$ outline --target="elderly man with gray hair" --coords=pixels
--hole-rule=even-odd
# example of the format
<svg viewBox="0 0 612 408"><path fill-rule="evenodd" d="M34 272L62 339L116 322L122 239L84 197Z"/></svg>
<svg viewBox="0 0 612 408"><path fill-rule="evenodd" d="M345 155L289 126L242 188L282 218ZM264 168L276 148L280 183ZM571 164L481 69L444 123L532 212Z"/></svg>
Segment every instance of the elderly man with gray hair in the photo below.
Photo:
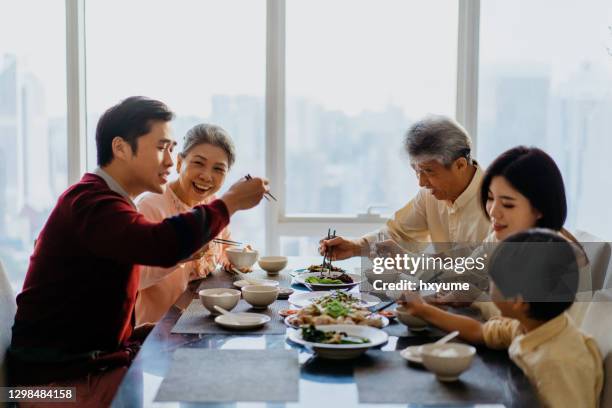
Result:
<svg viewBox="0 0 612 408"><path fill-rule="evenodd" d="M340 237L321 241L320 252L331 252L332 259L339 260L368 253L370 245L377 241L381 241L381 236L388 237L404 248L416 248L412 244L425 242L444 243L478 243L483 241L490 231L490 222L484 215L480 207L479 192L483 172L471 155L471 140L464 128L452 119L441 116L429 116L413 125L408 131L405 140L405 147L409 155L411 164L416 173L421 188L415 197L402 208L396 212L383 229L357 239L348 239Z"/></svg>

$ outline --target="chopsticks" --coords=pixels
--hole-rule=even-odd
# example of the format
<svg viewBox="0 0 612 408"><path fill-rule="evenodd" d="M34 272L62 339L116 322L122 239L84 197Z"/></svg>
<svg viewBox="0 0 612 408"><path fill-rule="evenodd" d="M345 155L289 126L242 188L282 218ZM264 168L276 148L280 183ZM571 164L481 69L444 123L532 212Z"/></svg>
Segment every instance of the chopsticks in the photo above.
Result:
<svg viewBox="0 0 612 408"><path fill-rule="evenodd" d="M270 192L266 192L264 195L264 198L266 198L266 200L270 201L270 198L274 200L274 201L278 201ZM252 178L253 177L249 174L248 173L245 177L246 180L251 180Z"/></svg>
<svg viewBox="0 0 612 408"><path fill-rule="evenodd" d="M325 268L327 265L331 272L331 269L332 266L331 263L333 251L333 248L331 248L328 253L327 248L324 253L322 266ZM336 230L333 230L333 234L331 231L331 228L328 229L327 238L328 240L336 237Z"/></svg>
<svg viewBox="0 0 612 408"><path fill-rule="evenodd" d="M240 242L229 240L218 238L211 240L216 243L221 244L235 246L239 246L244 245Z"/></svg>

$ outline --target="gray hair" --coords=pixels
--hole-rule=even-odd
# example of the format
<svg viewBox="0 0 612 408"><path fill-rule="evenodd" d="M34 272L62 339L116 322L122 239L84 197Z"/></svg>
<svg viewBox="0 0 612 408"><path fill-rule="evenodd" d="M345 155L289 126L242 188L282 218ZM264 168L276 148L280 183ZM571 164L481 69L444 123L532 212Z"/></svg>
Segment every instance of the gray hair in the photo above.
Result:
<svg viewBox="0 0 612 408"><path fill-rule="evenodd" d="M472 164L471 151L471 140L466 130L454 120L444 116L433 115L425 118L415 123L408 131L405 138L405 147L410 157L410 161L413 163L431 160L435 160L445 166L449 166L456 160L461 157L467 158L468 164Z"/></svg>
<svg viewBox="0 0 612 408"><path fill-rule="evenodd" d="M218 126L210 124L203 123L194 126L187 132L183 140L183 144L182 149L179 155L184 158L188 154L190 150L199 145L208 144L219 147L226 153L228 160L228 169L232 166L235 161L235 148L232 139L226 130Z"/></svg>

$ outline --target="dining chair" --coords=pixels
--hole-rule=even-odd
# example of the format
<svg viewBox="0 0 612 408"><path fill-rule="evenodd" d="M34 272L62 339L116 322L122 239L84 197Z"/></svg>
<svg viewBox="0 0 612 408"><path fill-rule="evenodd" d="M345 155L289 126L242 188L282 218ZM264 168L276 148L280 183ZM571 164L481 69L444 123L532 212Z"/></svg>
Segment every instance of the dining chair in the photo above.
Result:
<svg viewBox="0 0 612 408"><path fill-rule="evenodd" d="M582 243L590 263L592 282L592 290L596 291L606 287L606 278L611 281L612 271L612 246L603 239L589 233L585 231L577 230L575 234L576 239L581 243Z"/></svg>
<svg viewBox="0 0 612 408"><path fill-rule="evenodd" d="M0 260L0 386L5 386L6 382L6 366L5 362L6 353L11 341L11 331L16 310L15 297L10 283Z"/></svg>
<svg viewBox="0 0 612 408"><path fill-rule="evenodd" d="M600 403L600 407L612 407L612 312L612 289L605 289L596 292L591 303L588 308L582 322L581 329L586 333L594 337L598 344L604 361L604 386L602 392Z"/></svg>

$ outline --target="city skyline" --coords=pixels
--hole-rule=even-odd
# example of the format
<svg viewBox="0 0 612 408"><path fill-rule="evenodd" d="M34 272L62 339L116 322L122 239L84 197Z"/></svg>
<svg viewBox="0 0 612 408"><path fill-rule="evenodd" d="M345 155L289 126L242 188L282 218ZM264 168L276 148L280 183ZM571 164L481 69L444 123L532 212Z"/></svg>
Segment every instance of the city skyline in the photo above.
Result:
<svg viewBox="0 0 612 408"><path fill-rule="evenodd" d="M545 72L511 74L509 70L498 70L496 74L483 69L477 158L483 166L503 150L518 144L538 145L554 156L564 175L569 202L568 226L585 224L608 240L605 233L612 225L609 215L602 220L600 204L612 188L606 180L597 183L606 186L605 192L589 181L598 170L597 157L602 148L612 148L605 135L612 125L606 114L612 106L610 78L593 71L589 64L584 64L568 81L555 88ZM332 213L355 214L364 211L370 205L385 205L387 214L399 208L416 192L416 181L401 150L401 140L406 129L417 118L408 116L401 107L389 104L381 111L365 111L355 114L332 110L303 97L289 99L287 103L286 158L287 213ZM23 277L32 243L57 197L66 188L66 118L61 116L49 116L45 106L44 85L32 72L20 72L17 58L5 57L0 74L0 125L2 140L0 156L6 158L0 167L0 252L6 260L6 253L12 251L10 263ZM189 127L203 121L219 124L229 131L238 147L238 160L226 184L246 171L264 174L264 101L262 97L245 95L213 95L210 100L211 112L210 116L179 115L173 123L175 137L179 140ZM237 236L264 247L263 207L232 220ZM99 114L89 112L88 129L89 170L93 169L93 134ZM301 251L311 238L282 238L284 252ZM394 182L382 184L391 174ZM49 171L40 172L41 166Z"/></svg>

